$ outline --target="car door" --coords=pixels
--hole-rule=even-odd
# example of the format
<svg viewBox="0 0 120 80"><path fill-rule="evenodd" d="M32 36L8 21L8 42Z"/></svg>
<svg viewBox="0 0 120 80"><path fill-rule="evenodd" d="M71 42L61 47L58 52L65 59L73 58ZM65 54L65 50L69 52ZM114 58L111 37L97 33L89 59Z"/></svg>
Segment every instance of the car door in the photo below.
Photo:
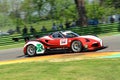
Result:
<svg viewBox="0 0 120 80"><path fill-rule="evenodd" d="M56 32L51 35L52 39L52 40L48 42L52 45L54 45L51 47L56 48L60 48L67 44L67 40L68 39L64 38L65 37L58 32Z"/></svg>

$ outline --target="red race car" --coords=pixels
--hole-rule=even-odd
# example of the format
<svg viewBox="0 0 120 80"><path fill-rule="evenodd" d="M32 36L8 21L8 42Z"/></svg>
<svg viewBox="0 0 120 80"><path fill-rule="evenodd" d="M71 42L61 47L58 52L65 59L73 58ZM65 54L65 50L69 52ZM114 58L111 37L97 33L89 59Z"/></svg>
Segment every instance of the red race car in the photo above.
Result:
<svg viewBox="0 0 120 80"><path fill-rule="evenodd" d="M71 31L56 31L58 32L54 32L48 35L44 36L32 41L28 41L24 46L24 54L30 56L34 56L38 54L43 54L48 50L53 50L57 49L57 50L65 49L72 50L70 51L77 53L75 52L80 52L84 50L95 50L103 47L103 43L101 39L95 36L90 35L82 36L78 35L78 34Z"/></svg>

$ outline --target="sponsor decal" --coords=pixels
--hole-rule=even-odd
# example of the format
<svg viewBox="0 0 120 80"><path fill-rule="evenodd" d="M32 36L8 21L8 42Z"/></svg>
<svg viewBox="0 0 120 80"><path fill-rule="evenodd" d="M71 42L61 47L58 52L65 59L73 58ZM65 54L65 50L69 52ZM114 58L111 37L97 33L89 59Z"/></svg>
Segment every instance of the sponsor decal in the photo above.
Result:
<svg viewBox="0 0 120 80"><path fill-rule="evenodd" d="M60 41L60 45L67 45L68 41L67 43L67 39L61 39Z"/></svg>
<svg viewBox="0 0 120 80"><path fill-rule="evenodd" d="M45 52L44 45L42 43L35 41L31 41L24 45L24 47L25 47L30 44L34 44L32 45L36 46L36 54L43 54Z"/></svg>
<svg viewBox="0 0 120 80"><path fill-rule="evenodd" d="M42 44L38 44L36 45L37 51L38 52L42 52L44 49Z"/></svg>

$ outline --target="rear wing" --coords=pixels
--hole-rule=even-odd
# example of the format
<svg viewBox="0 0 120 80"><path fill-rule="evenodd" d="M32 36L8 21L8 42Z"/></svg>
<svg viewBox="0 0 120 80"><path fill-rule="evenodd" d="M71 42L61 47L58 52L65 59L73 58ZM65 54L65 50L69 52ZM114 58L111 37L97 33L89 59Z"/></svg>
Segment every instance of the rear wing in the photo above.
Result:
<svg viewBox="0 0 120 80"><path fill-rule="evenodd" d="M12 40L16 42L18 42L22 39L26 42L30 40L39 38L41 36L39 35L28 35L24 36L18 37L13 37Z"/></svg>

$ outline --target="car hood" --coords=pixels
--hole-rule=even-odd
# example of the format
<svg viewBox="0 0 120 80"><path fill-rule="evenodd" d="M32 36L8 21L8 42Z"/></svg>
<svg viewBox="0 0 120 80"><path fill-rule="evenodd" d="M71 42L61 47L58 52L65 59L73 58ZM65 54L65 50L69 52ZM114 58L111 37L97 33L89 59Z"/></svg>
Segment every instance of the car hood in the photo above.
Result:
<svg viewBox="0 0 120 80"><path fill-rule="evenodd" d="M101 41L101 39L95 36L89 35L85 35L87 36L79 36L83 38L93 39L97 41Z"/></svg>

